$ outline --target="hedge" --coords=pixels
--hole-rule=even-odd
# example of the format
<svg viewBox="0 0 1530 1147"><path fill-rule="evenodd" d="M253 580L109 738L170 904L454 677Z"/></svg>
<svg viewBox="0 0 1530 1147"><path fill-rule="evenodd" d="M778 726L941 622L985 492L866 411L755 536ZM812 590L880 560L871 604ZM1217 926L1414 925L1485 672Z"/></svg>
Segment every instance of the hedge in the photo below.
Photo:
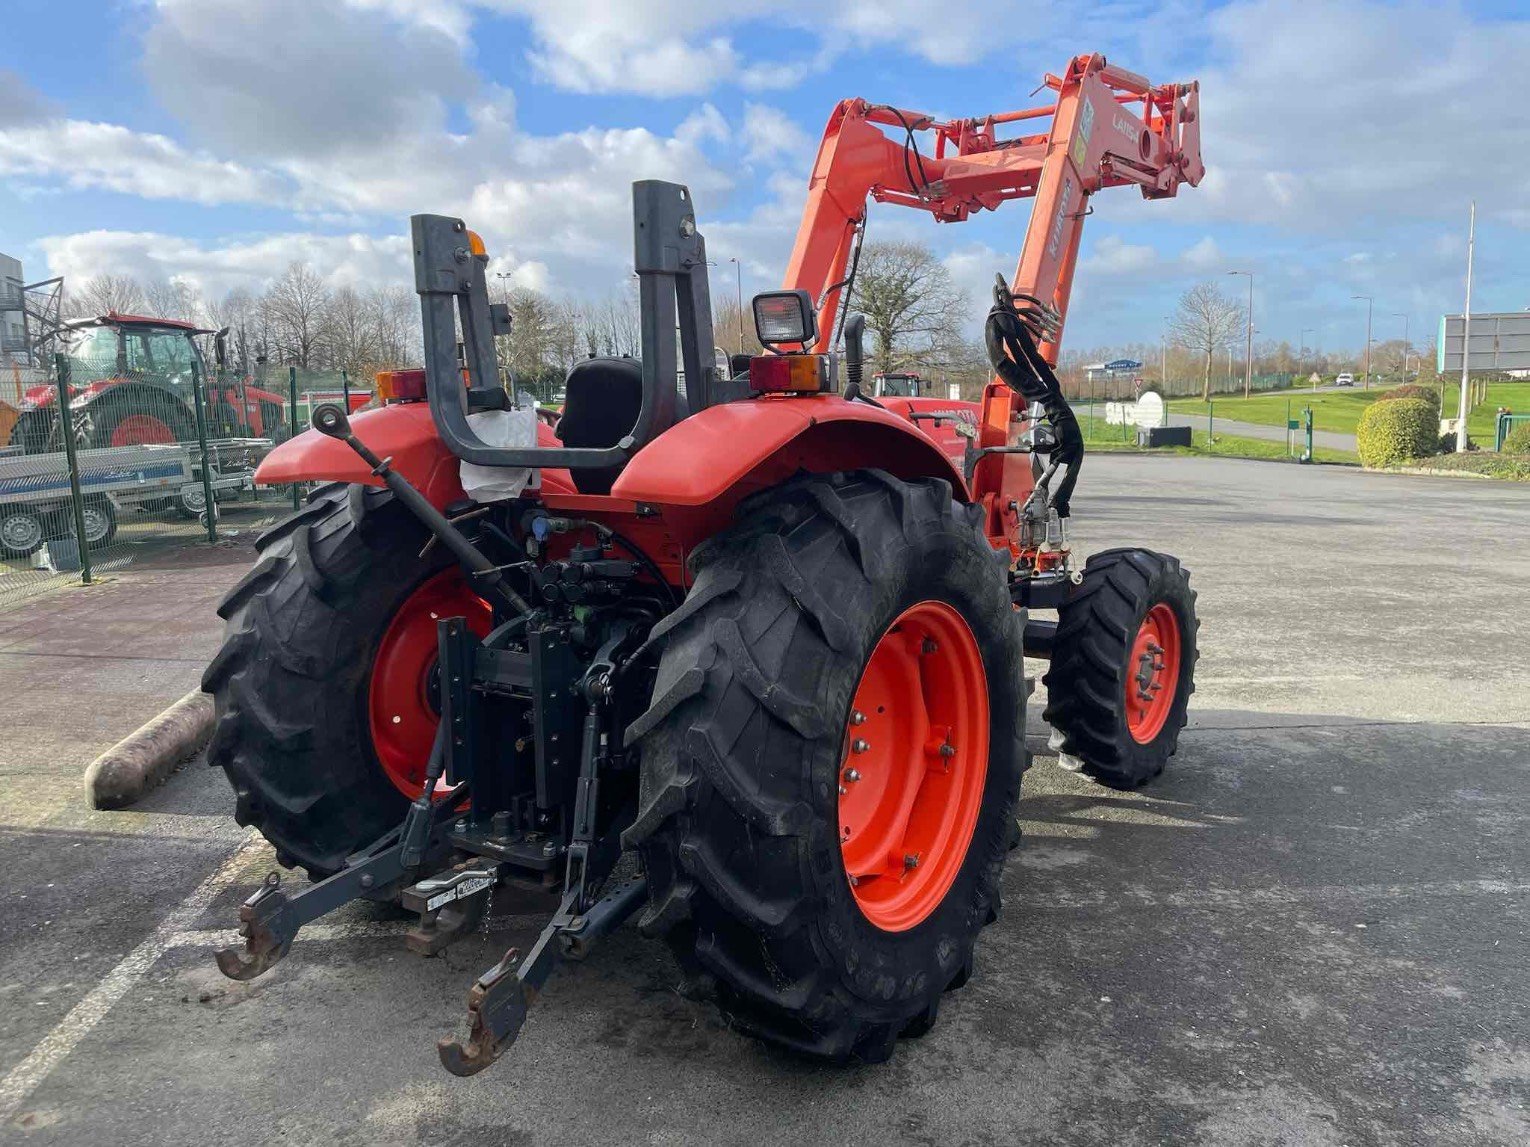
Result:
<svg viewBox="0 0 1530 1147"><path fill-rule="evenodd" d="M1416 398L1405 398L1385 402L1377 401L1366 408L1359 421L1356 432L1357 450L1364 466L1376 468L1436 453L1439 435L1437 408L1425 400Z"/></svg>
<svg viewBox="0 0 1530 1147"><path fill-rule="evenodd" d="M1521 424L1512 429L1504 438L1501 449L1501 453L1514 454L1530 454L1530 424Z"/></svg>
<svg viewBox="0 0 1530 1147"><path fill-rule="evenodd" d="M1383 392L1378 395L1376 401L1388 401L1408 399L1421 399L1430 403L1438 415L1441 408L1441 399L1439 391L1434 388L1416 384L1405 384Z"/></svg>

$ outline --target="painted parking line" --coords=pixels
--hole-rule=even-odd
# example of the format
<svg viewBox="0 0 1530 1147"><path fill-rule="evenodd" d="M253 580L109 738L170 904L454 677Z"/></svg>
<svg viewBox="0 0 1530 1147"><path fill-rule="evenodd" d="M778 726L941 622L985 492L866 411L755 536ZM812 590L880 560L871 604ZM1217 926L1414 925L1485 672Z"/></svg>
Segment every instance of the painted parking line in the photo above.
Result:
<svg viewBox="0 0 1530 1147"><path fill-rule="evenodd" d="M168 950L200 946L210 954L219 948L242 943L235 929L192 927L218 897L240 877L251 854L265 847L259 836L254 833L239 844L212 875L205 880L87 994L64 1017L0 1083L0 1125L6 1124L39 1086ZM400 938L412 923L408 920L350 921L308 924L298 935L297 943ZM547 921L544 914L511 914L493 917L486 932L537 930Z"/></svg>
<svg viewBox="0 0 1530 1147"><path fill-rule="evenodd" d="M254 833L239 844L231 854L144 939L62 1018L26 1057L0 1081L0 1126L8 1122L32 1093L170 947L173 938L189 930L215 899L239 877L250 854L262 842Z"/></svg>

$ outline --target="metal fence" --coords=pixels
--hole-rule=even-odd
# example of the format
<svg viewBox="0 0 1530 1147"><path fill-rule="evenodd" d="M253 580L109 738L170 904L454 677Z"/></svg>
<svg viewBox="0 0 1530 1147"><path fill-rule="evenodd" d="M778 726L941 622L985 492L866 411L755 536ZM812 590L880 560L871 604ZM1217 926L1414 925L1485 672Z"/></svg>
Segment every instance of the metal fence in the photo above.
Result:
<svg viewBox="0 0 1530 1147"><path fill-rule="evenodd" d="M0 387L0 611L73 585L180 559L186 549L246 536L275 522L301 504L301 490L255 486L254 469L273 447L305 426L315 404L346 401L354 410L372 399L370 388L356 388L342 372L332 376L273 366L236 378L220 369L206 378L200 364L190 364L182 376L93 379L76 375L77 363L60 354L52 370L10 374Z"/></svg>

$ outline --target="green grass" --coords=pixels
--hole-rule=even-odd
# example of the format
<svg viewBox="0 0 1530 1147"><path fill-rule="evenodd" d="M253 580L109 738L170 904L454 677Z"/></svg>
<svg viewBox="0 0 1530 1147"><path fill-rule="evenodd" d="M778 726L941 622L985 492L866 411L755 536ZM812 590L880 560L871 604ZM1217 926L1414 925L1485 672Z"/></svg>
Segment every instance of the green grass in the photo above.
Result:
<svg viewBox="0 0 1530 1147"><path fill-rule="evenodd" d="M1493 444L1494 426L1497 408L1503 406L1518 414L1530 414L1530 382L1499 382L1488 384L1486 400L1471 410L1468 417L1468 433L1482 448L1490 450ZM1445 412L1447 417L1454 417L1459 399L1459 382L1446 388Z"/></svg>
<svg viewBox="0 0 1530 1147"><path fill-rule="evenodd" d="M1287 417L1300 418L1302 408L1310 405L1313 409L1315 429L1353 434L1364 410L1386 389L1331 391L1314 394L1308 389L1299 388L1255 395L1247 399L1230 396L1213 396L1213 417L1280 427L1285 426ZM1517 413L1530 413L1530 382L1498 382L1488 384L1485 401L1473 408L1468 419L1468 434L1485 448L1491 448L1496 412L1501 405ZM1197 397L1170 399L1169 409L1182 413L1205 414L1206 406ZM1444 416L1453 418L1458 402L1458 381L1444 384Z"/></svg>
<svg viewBox="0 0 1530 1147"><path fill-rule="evenodd" d="M1353 434L1363 412L1382 391L1376 390L1333 391L1314 393L1308 388L1258 394L1248 398L1215 395L1212 404L1213 418L1284 427L1288 417L1300 419L1303 407L1312 407L1315 430ZM1170 409L1181 413L1206 414L1206 405L1197 398L1178 398L1170 401Z"/></svg>
<svg viewBox="0 0 1530 1147"><path fill-rule="evenodd" d="M1294 461L1283 442L1231 436L1218 434L1210 444L1204 431L1192 430L1192 447L1156 448L1150 451L1135 445L1135 428L1128 428L1125 436L1119 426L1107 426L1101 421L1097 421L1091 434L1088 424L1084 425L1086 446L1090 451L1162 453L1201 457L1211 456ZM1326 463L1358 465L1359 459L1355 453L1321 448L1315 450L1315 461Z"/></svg>

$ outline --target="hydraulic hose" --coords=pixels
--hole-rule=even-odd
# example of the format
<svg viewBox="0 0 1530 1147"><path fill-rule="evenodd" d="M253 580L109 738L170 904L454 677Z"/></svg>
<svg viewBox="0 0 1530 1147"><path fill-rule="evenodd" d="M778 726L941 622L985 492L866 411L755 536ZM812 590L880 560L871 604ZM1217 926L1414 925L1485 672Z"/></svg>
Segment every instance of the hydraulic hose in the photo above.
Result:
<svg viewBox="0 0 1530 1147"><path fill-rule="evenodd" d="M1047 491L1048 503L1062 519L1069 516L1071 495L1076 484L1084 450L1083 437L1076 417L1064 397L1056 375L1037 349L1035 337L1021 314L1016 310L1013 295L1000 275L995 285L995 302L985 322L985 344L991 365L1000 379L1028 401L1041 403L1056 435L1056 445L1051 453L1050 464L1040 484ZM1059 465L1067 467L1064 475L1054 488L1049 481Z"/></svg>

